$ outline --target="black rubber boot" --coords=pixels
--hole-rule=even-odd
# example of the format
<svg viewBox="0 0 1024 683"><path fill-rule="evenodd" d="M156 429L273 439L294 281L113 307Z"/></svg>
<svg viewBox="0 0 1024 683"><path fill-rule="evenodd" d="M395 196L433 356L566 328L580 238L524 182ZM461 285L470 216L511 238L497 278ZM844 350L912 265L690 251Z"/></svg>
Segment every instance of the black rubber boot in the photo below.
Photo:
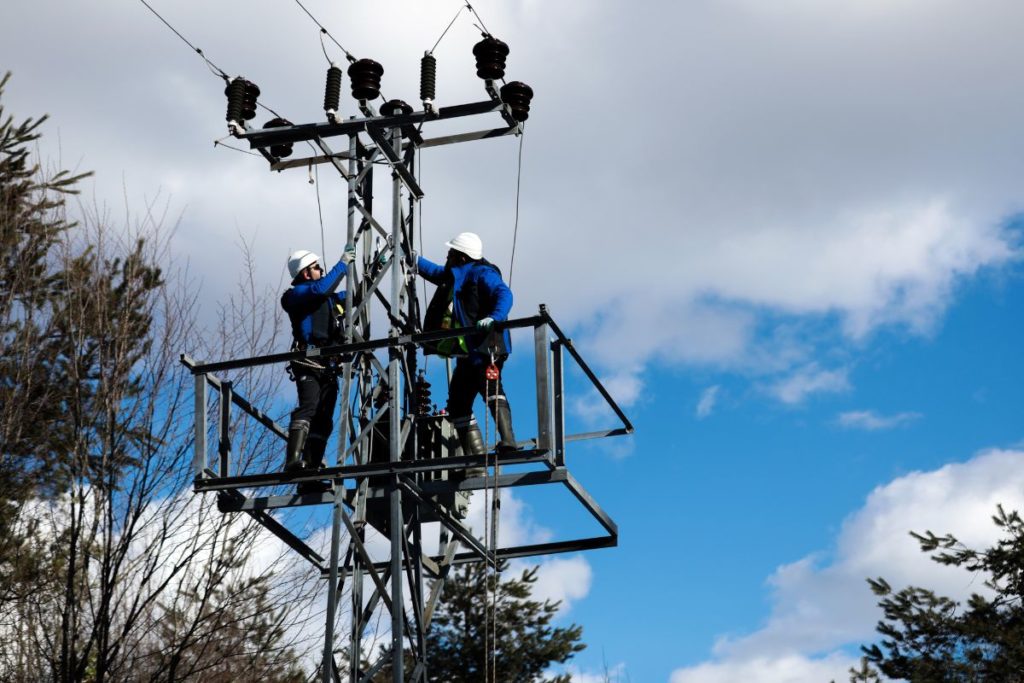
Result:
<svg viewBox="0 0 1024 683"><path fill-rule="evenodd" d="M498 399L491 402L492 414L495 420L500 440L496 445L495 450L499 452L509 452L518 450L517 442L513 431L512 418L509 405L507 400Z"/></svg>
<svg viewBox="0 0 1024 683"><path fill-rule="evenodd" d="M307 439L305 451L305 457L308 469L322 469L325 465L324 458L327 445L326 439L316 433L312 433Z"/></svg>
<svg viewBox="0 0 1024 683"><path fill-rule="evenodd" d="M468 427L457 428L463 453L465 455L482 455L486 453L486 448L482 434L477 423L473 422ZM480 467L472 467L464 470L464 478L480 477L485 475L487 469Z"/></svg>
<svg viewBox="0 0 1024 683"><path fill-rule="evenodd" d="M284 469L285 472L293 472L306 469L307 465L303 457L303 450L307 439L309 427L308 423L300 422L296 422L292 426L289 432Z"/></svg>
<svg viewBox="0 0 1024 683"><path fill-rule="evenodd" d="M307 462L307 469L314 471L324 468L324 456L327 444L326 440L317 433L307 440L305 458ZM323 481L310 481L297 484L297 495L304 495L331 491L331 482Z"/></svg>

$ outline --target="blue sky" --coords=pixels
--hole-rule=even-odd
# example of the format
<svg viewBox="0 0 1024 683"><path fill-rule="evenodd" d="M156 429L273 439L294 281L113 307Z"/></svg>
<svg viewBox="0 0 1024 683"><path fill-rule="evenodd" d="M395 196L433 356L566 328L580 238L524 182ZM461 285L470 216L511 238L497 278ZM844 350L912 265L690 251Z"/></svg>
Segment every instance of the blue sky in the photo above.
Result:
<svg viewBox="0 0 1024 683"><path fill-rule="evenodd" d="M524 142L521 208L513 281L518 316L545 302L627 409L638 430L634 437L570 450L570 468L620 525L620 547L546 563L540 589L567 602L561 619L582 623L589 648L575 660L579 681L597 681L604 666L629 681L819 681L842 677L879 616L863 578L881 574L895 583L926 582L959 597L978 587L969 578L928 566L907 534L910 529L950 531L979 546L992 538L988 515L997 503L1022 506L1021 356L1024 297L1021 262L1024 94L1018 86L1024 6L1017 0L806 0L480 1L474 3L490 30L510 44L509 74L537 91ZM4 101L16 116L50 113L42 155L98 174L86 187L99 203L136 212L153 197L177 225L171 248L202 284L207 325L237 282L230 260L241 240L252 244L260 287L281 289L289 250L321 244L315 190L322 192L326 254L341 252L344 202L330 178L311 186L304 171L270 175L260 160L210 144L224 135L222 86L196 56L139 3L74 4L20 0L5 5L0 30L5 67L15 72ZM259 82L265 102L295 121L320 120L325 61L315 25L291 2L154 3L155 7L221 68ZM487 256L509 271L518 143L504 139L423 153L424 254L441 258L443 241L464 228L481 233ZM454 0L386 0L357 4L310 0L306 4L349 50L385 64L384 90L415 101L419 60L461 5ZM464 12L438 49L440 104L474 101L483 95L468 53L478 35ZM509 538L536 539L580 530L558 501L523 494L507 506ZM506 373L520 434L530 435L529 345L520 343ZM575 425L593 424L587 394L577 394Z"/></svg>

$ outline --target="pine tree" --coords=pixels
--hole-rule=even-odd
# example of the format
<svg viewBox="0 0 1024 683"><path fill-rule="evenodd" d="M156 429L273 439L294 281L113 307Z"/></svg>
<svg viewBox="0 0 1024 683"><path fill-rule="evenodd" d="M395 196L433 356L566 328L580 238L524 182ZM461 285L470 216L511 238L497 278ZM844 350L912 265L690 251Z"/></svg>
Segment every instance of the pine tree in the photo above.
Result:
<svg viewBox="0 0 1024 683"><path fill-rule="evenodd" d="M61 415L62 403L58 400L63 384L57 365L59 351L54 345L52 306L59 296L63 273L53 251L73 224L67 221L63 209L66 196L77 193L76 184L89 174L74 175L64 170L46 177L31 155L32 145L40 136L40 128L47 116L15 123L0 102L0 492L0 610L7 601L38 589L36 576L44 575L49 548L33 543L36 520L22 518L25 502L37 496L51 496L62 489L67 481L54 473L58 456L49 445L49 425ZM9 71L0 80L0 101L10 76Z"/></svg>
<svg viewBox="0 0 1024 683"><path fill-rule="evenodd" d="M444 584L442 595L426 637L428 681L436 683L478 683L484 680L485 665L493 670L494 681L523 683L569 683L570 677L566 674L546 678L545 673L552 665L565 663L586 647L581 641L582 627L574 624L566 627L552 626L561 602L531 600L533 587L537 580L538 567L526 569L516 578L497 581L497 610L485 615L489 600L494 600L495 575L482 563L473 563L453 571ZM492 628L496 628L496 649L492 650L486 637L485 623L493 620ZM374 678L375 681L390 681L390 668ZM411 659L407 656L407 670L411 670ZM502 563L502 571L508 563Z"/></svg>
<svg viewBox="0 0 1024 683"><path fill-rule="evenodd" d="M45 180L30 152L45 117L16 124L0 110L0 349L0 575L0 681L238 680L251 674L271 683L302 680L286 634L308 598L302 586L287 594L272 589L273 570L248 564L263 528L246 517L234 519L199 501L190 493L193 416L189 397L192 381L177 363L181 349L198 347L194 320L196 296L182 279L168 285L167 237L148 212L140 225L114 226L102 211L67 206L66 199L81 178L61 171ZM252 355L270 347L274 340L258 333L276 308L253 299L226 309L239 325L211 344L244 345ZM273 433L240 426L233 431L240 458L265 462L280 455ZM280 379L258 371L238 373L249 397L261 403L277 393ZM224 349L205 349L213 355L231 355ZM165 665L175 661L180 665L173 675ZM181 623L184 629L168 631L162 627ZM74 210L82 224L66 218Z"/></svg>
<svg viewBox="0 0 1024 683"><path fill-rule="evenodd" d="M962 568L985 578L984 585L992 591L991 595L972 594L964 604L921 587L910 586L897 592L882 578L868 580L873 592L882 598L879 603L885 616L876 628L883 637L880 643L862 647L868 661L889 678L936 682L1024 681L1024 522L1017 512L1008 512L999 505L992 519L1004 535L995 545L983 551L970 550L951 535L937 536L929 531L924 534L912 533L923 551L939 564Z"/></svg>

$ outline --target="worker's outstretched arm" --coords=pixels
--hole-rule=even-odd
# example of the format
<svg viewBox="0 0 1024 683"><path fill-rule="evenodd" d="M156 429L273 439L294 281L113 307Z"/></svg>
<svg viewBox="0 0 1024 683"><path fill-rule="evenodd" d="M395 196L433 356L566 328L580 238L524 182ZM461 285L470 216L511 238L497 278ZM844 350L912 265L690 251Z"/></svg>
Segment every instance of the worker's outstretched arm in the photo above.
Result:
<svg viewBox="0 0 1024 683"><path fill-rule="evenodd" d="M442 279L445 268L421 256L417 259L417 269L419 274L425 279L433 284L437 285L441 284Z"/></svg>

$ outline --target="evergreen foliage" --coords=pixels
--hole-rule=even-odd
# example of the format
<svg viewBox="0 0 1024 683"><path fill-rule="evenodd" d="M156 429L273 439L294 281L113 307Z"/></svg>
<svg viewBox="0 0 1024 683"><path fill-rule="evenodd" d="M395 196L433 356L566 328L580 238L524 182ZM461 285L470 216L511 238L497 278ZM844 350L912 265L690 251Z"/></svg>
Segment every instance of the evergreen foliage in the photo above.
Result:
<svg viewBox="0 0 1024 683"><path fill-rule="evenodd" d="M178 367L177 354L193 342L194 295L168 286L159 227L148 217L142 228L113 229L105 215L81 211L81 224L68 218L67 198L86 174L43 173L31 154L46 116L17 123L0 107L0 440L0 646L0 680L14 683L141 680L202 681L262 680L283 683L304 680L286 633L304 595L273 590L275 573L265 568L250 572L247 563L260 536L257 523L220 514L210 505L195 504L189 488L192 427L191 401L185 399L192 380ZM235 432L248 457L270 457L270 440ZM235 333L223 343L258 346L263 340ZM257 316L258 306L247 306L242 316ZM277 387L265 382L262 396L273 394ZM10 75L0 78L0 98Z"/></svg>
<svg viewBox="0 0 1024 683"><path fill-rule="evenodd" d="M73 224L67 221L62 210L66 195L77 193L76 183L89 174L74 175L64 170L45 178L31 154L33 143L40 138L39 128L48 118L26 119L18 123L3 109L2 96L10 77L9 71L0 80L0 492L0 603L37 590L35 576L45 573L49 548L30 543L36 520L23 520L21 514L25 502L36 496L50 496L63 489L66 481L53 471L59 457L48 438L50 425L64 413L56 397L62 386L53 326L52 308L60 299L62 272L52 253Z"/></svg>
<svg viewBox="0 0 1024 683"><path fill-rule="evenodd" d="M454 570L444 584L442 595L426 638L428 681L439 683L478 683L484 680L485 659L492 663L494 680L521 683L569 683L569 674L546 676L545 672L554 664L563 664L586 647L581 641L582 627L574 624L566 627L552 626L560 604L546 599L542 602L532 599L532 589L537 580L537 567L525 570L516 578L497 581L497 610L485 615L489 594L492 601L496 577L483 563L473 563ZM493 653L485 636L485 622L495 619L497 647ZM373 680L390 681L390 668ZM411 670L411 659L406 654L407 670Z"/></svg>
<svg viewBox="0 0 1024 683"><path fill-rule="evenodd" d="M912 533L923 551L940 564L964 569L984 579L984 585L992 592L985 595L975 593L963 604L922 587L911 586L896 592L884 578L868 579L873 592L882 598L879 603L885 616L876 628L883 637L880 643L862 647L866 660L888 678L935 682L987 682L1024 680L1024 522L1016 511L1008 512L999 506L992 520L1004 534L995 545L983 551L970 550L951 535L938 536L929 531L924 534Z"/></svg>

